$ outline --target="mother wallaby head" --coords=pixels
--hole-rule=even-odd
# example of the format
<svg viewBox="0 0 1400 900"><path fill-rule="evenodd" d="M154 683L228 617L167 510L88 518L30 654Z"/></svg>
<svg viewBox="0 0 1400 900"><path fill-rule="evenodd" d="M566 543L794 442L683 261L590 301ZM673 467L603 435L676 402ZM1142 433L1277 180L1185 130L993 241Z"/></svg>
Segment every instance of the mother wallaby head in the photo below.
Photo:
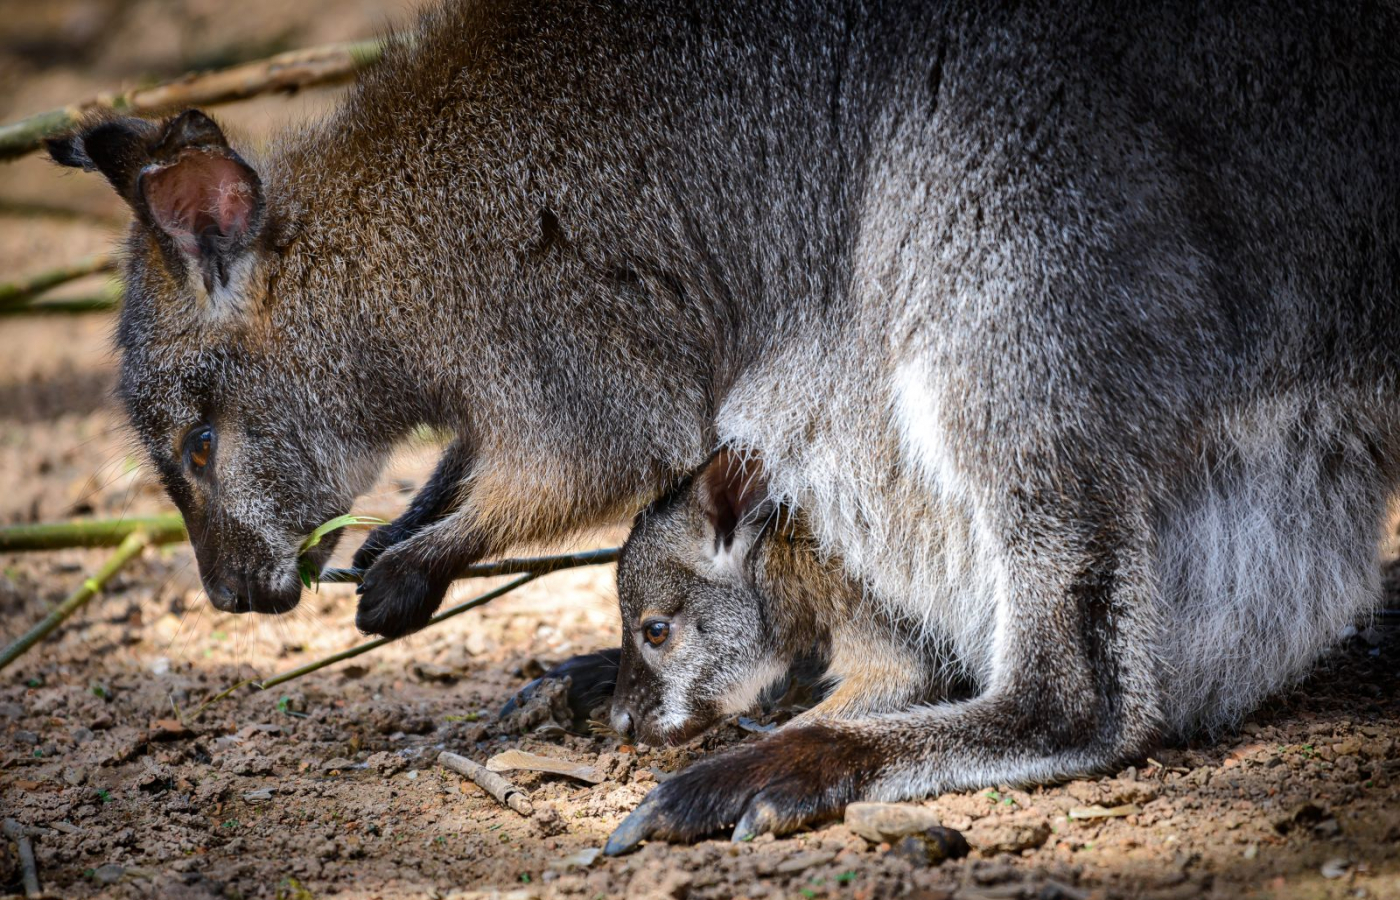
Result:
<svg viewBox="0 0 1400 900"><path fill-rule="evenodd" d="M346 511L355 496L369 486L384 448L367 446L366 428L333 399L340 393L326 381L352 377L309 348L334 341L304 340L322 324L289 314L286 294L303 290L292 284L278 285L284 256L297 231L296 216L270 198L257 171L229 145L217 123L199 111L189 110L160 123L131 118L104 118L47 145L57 163L103 174L136 215L126 244L125 295L117 335L121 359L118 392L166 490L184 515L210 600L222 611L285 612L298 602L297 554L302 538L324 520ZM327 541L315 550L314 562L322 564L335 545Z"/></svg>

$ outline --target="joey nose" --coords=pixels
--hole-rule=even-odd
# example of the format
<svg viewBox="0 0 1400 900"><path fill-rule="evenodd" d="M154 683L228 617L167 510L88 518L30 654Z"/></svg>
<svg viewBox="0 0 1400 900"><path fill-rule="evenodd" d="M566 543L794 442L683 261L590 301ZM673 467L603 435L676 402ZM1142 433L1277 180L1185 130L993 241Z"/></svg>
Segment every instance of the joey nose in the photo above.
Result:
<svg viewBox="0 0 1400 900"><path fill-rule="evenodd" d="M611 714L611 725L614 731L620 736L625 739L631 739L632 735L633 723L631 715L627 710L615 707Z"/></svg>

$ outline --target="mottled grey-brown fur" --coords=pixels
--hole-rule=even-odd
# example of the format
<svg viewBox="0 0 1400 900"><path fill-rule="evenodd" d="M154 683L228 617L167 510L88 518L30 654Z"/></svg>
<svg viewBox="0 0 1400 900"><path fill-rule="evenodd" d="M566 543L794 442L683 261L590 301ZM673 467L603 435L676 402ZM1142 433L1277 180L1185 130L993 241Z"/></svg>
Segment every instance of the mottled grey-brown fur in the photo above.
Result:
<svg viewBox="0 0 1400 900"><path fill-rule="evenodd" d="M1397 479L1397 281L1400 269L1400 26L1390 3L926 2L561 3L484 0L443 4L426 14L414 44L397 46L334 115L237 154L195 113L158 125L108 119L51 146L56 160L102 171L135 209L120 330L122 397L172 496L186 514L210 596L227 608L283 609L297 600L294 560L299 537L364 491L393 443L421 423L452 430L457 440L413 513L372 540L358 623L394 635L422 626L462 567L513 542L547 540L636 510L724 445L763 463L772 500L802 511L815 544L896 623L945 640L982 689L972 700L797 727L661 785L615 837L614 851L648 837L693 837L737 821L737 834L793 827L860 797L903 797L981 782L1049 779L1140 754L1165 732L1228 723L1307 666L1376 596L1375 547ZM186 436L212 425L214 462L195 477ZM1164 693L1163 673L1185 673L1187 690ZM1194 642L1167 641L1166 622L1188 628Z"/></svg>

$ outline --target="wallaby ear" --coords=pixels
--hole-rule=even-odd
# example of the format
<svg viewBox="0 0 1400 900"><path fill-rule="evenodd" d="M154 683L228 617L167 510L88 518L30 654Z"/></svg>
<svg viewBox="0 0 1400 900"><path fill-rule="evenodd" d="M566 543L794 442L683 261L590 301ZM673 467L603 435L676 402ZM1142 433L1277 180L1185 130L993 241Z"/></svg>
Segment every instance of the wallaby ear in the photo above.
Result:
<svg viewBox="0 0 1400 900"><path fill-rule="evenodd" d="M67 135L46 139L45 144L51 158L60 165L101 172L128 204L136 207L139 201L136 185L139 173L150 160L150 144L159 137L161 129L157 124L141 119L125 117L96 122Z"/></svg>
<svg viewBox="0 0 1400 900"><path fill-rule="evenodd" d="M59 164L102 172L145 223L158 230L171 246L202 273L206 295L228 284L236 262L248 251L263 222L265 205L260 177L229 145L219 125L199 110L188 110L159 125L138 119L124 118L98 122L71 135L47 141L50 156Z"/></svg>
<svg viewBox="0 0 1400 900"><path fill-rule="evenodd" d="M152 152L152 160L140 171L136 188L153 224L171 239L180 252L200 267L208 294L228 284L234 264L249 248L262 223L265 206L260 176L230 148L218 124L197 110L188 110L168 122Z"/></svg>
<svg viewBox="0 0 1400 900"><path fill-rule="evenodd" d="M745 457L727 447L717 452L699 475L698 483L699 498L714 532L716 552L732 547L737 531L751 516L756 507L767 498L767 488L761 462L753 457Z"/></svg>

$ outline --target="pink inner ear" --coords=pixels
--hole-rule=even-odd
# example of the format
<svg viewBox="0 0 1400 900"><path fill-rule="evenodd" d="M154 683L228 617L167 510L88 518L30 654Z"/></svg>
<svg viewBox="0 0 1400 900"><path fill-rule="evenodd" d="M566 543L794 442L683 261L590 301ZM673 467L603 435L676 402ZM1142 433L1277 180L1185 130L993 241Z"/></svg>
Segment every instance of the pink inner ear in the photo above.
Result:
<svg viewBox="0 0 1400 900"><path fill-rule="evenodd" d="M238 161L218 154L200 150L188 150L173 164L148 170L142 177L142 191L156 224L178 242L182 251L193 256L199 253L197 238L211 229L228 238L240 237L247 229L256 204L255 174Z"/></svg>

